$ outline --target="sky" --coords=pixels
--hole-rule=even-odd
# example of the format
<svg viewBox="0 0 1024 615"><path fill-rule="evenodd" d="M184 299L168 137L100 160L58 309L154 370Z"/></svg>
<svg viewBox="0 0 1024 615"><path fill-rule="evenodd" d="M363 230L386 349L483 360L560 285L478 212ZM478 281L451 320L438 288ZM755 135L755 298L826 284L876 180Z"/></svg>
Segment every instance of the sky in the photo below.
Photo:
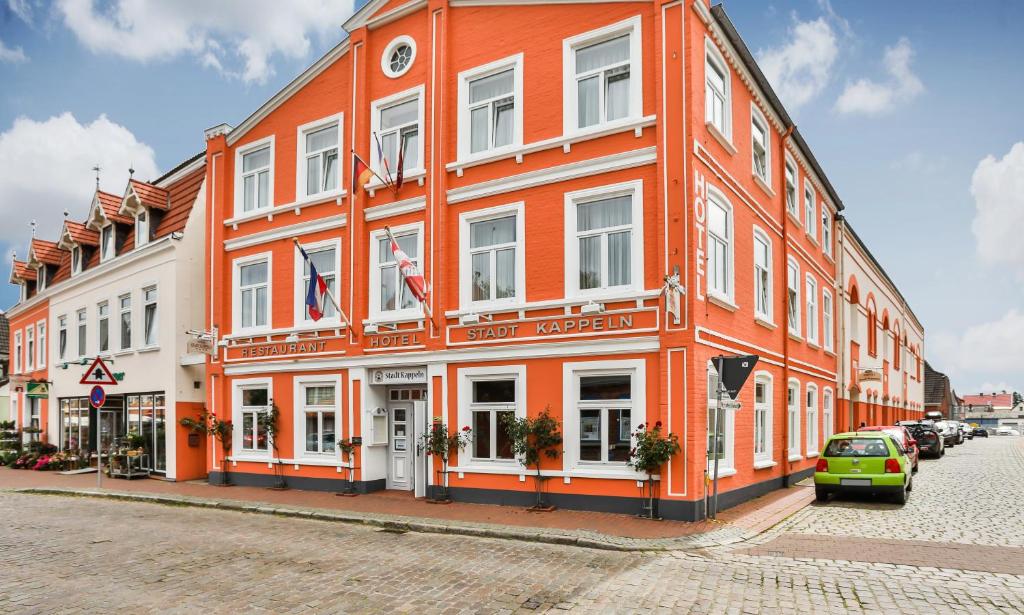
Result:
<svg viewBox="0 0 1024 615"><path fill-rule="evenodd" d="M1020 112L1024 98L1024 3L1016 0L865 2L854 0L724 0L725 7L845 203L845 215L896 283L925 328L925 356L935 368L948 374L958 393L1024 389L1024 114ZM344 36L340 25L361 0L179 0L170 3L157 0L0 0L0 247L8 264L12 250L24 258L33 219L42 238L55 238L66 209L75 220L86 216L98 162L102 189L122 193L131 167L138 179L152 179L204 148L203 129L225 122L236 125ZM0 284L0 306L10 306L18 299L15 287Z"/></svg>

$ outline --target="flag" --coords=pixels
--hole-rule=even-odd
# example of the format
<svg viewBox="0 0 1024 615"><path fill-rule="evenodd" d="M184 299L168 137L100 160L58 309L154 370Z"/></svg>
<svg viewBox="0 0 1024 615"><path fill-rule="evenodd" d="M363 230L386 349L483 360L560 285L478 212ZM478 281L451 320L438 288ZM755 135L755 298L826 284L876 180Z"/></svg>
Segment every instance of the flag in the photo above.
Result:
<svg viewBox="0 0 1024 615"><path fill-rule="evenodd" d="M415 265L408 255L403 251L394 237L389 230L386 231L389 237L393 254L403 278L410 291L416 298L419 302L424 302L426 297L426 285L424 277L417 269Z"/></svg>
<svg viewBox="0 0 1024 615"><path fill-rule="evenodd" d="M308 314L314 321L318 321L324 316L328 290L327 284L323 278L317 271L315 265L301 246L298 247L303 257L309 265L310 271L309 285L307 290L305 302Z"/></svg>
<svg viewBox="0 0 1024 615"><path fill-rule="evenodd" d="M394 189L396 196L399 189L402 187L404 179L404 150L406 141L403 137L400 142L397 165Z"/></svg>
<svg viewBox="0 0 1024 615"><path fill-rule="evenodd" d="M378 160L384 172L387 181L382 180L384 184L390 186L392 185L390 169L382 147L382 144L375 131L373 134L378 153Z"/></svg>
<svg viewBox="0 0 1024 615"><path fill-rule="evenodd" d="M352 173L353 183L351 193L355 194L356 188L365 186L374 174L368 165L353 151L353 169Z"/></svg>

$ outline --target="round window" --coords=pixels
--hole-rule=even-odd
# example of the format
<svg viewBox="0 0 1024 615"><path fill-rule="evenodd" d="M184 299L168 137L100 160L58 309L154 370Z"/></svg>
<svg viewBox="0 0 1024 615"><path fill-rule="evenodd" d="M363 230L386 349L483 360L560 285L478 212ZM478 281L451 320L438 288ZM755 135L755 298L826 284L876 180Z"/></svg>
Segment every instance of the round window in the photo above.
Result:
<svg viewBox="0 0 1024 615"><path fill-rule="evenodd" d="M391 42L386 49L381 59L382 70L388 76L394 78L398 77L407 72L415 58L416 49L415 43L411 37L405 36L400 36Z"/></svg>

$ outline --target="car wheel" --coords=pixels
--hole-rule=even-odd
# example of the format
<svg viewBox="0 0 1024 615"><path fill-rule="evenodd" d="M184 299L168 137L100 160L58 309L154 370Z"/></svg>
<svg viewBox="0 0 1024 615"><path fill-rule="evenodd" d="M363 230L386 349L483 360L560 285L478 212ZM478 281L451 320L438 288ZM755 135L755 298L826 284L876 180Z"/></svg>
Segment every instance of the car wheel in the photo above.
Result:
<svg viewBox="0 0 1024 615"><path fill-rule="evenodd" d="M906 491L908 492L912 491L913 487L913 478L911 477L906 487Z"/></svg>
<svg viewBox="0 0 1024 615"><path fill-rule="evenodd" d="M917 462L913 465L912 469L912 473L917 473L919 469L919 462Z"/></svg>
<svg viewBox="0 0 1024 615"><path fill-rule="evenodd" d="M908 494L908 490L904 487L894 495L894 502L900 505L904 505L907 501Z"/></svg>
<svg viewBox="0 0 1024 615"><path fill-rule="evenodd" d="M822 489L815 489L815 495L817 502L826 502L828 499L828 492Z"/></svg>
<svg viewBox="0 0 1024 615"><path fill-rule="evenodd" d="M938 456L939 458L943 457L946 453L946 451L944 447L940 452Z"/></svg>

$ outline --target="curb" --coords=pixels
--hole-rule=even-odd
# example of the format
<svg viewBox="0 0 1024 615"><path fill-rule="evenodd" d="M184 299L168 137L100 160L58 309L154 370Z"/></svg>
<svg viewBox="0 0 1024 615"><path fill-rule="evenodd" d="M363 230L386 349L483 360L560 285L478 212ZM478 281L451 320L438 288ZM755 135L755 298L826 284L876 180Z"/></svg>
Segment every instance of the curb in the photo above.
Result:
<svg viewBox="0 0 1024 615"><path fill-rule="evenodd" d="M432 522L412 517L386 516L311 508L276 506L266 503L251 503L242 501L110 491L99 491L88 489L42 488L27 487L2 490L12 493L96 498L249 513L369 526L392 531L458 535L570 546L610 551L633 552L693 551L747 542L761 533L730 526L704 533L674 538L648 539L613 537L586 531L560 531L547 528L517 528L513 526L486 524Z"/></svg>

